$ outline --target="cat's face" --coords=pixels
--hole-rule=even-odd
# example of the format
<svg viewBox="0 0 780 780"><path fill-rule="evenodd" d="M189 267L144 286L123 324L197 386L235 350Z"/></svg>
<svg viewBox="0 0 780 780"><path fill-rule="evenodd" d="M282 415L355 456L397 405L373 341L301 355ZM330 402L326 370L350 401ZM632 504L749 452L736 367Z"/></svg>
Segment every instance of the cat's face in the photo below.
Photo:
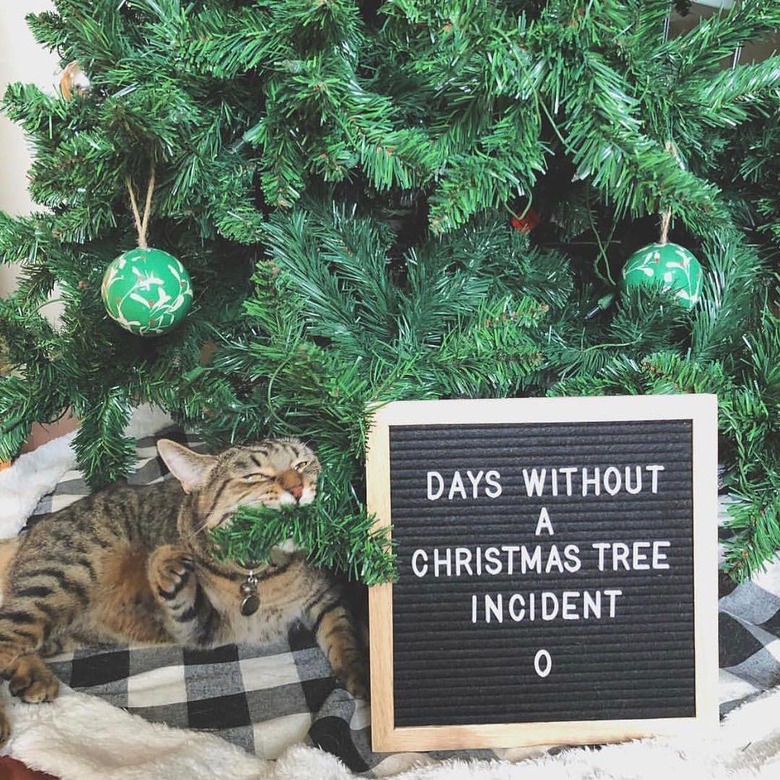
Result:
<svg viewBox="0 0 780 780"><path fill-rule="evenodd" d="M198 530L217 527L227 521L240 506L261 504L276 509L286 505L304 505L312 502L316 494L316 485L320 467L317 457L309 447L296 439L270 439L255 444L232 447L215 456L200 455L170 440L159 440L158 450L172 473L181 483L187 493L196 493Z"/></svg>

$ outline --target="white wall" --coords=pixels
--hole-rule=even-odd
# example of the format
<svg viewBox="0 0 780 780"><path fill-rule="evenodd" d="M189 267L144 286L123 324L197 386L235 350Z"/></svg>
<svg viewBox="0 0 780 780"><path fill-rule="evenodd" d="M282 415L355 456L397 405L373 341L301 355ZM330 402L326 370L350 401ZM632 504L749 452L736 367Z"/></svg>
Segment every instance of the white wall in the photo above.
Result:
<svg viewBox="0 0 780 780"><path fill-rule="evenodd" d="M25 22L25 14L53 9L51 0L0 0L0 94L4 94L7 84L18 81L36 84L45 89L50 89L55 82L59 64L56 55L39 46L34 40ZM16 215L30 212L33 208L27 189L27 171L30 165L30 155L22 129L0 114L0 210ZM16 270L4 264L0 266L0 296L4 295L13 288Z"/></svg>

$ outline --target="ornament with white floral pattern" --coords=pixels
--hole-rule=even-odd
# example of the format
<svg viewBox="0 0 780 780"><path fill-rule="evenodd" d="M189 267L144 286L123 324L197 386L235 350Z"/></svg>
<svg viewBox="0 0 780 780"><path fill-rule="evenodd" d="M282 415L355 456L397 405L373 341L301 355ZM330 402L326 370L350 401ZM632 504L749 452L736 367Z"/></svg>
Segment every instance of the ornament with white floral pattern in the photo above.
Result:
<svg viewBox="0 0 780 780"><path fill-rule="evenodd" d="M127 184L138 234L138 247L125 252L111 262L105 271L101 287L101 296L108 315L123 328L139 336L155 336L163 334L180 324L190 309L193 299L192 286L188 272L176 257L160 249L148 248L146 238L155 176L152 164L144 212L141 218L132 184L128 177Z"/></svg>
<svg viewBox="0 0 780 780"><path fill-rule="evenodd" d="M180 324L190 309L193 297L189 274L179 260L170 254L160 249L138 247L122 254L110 263L105 273L101 288L102 299L109 316L125 329L139 336L159 336Z"/></svg>
<svg viewBox="0 0 780 780"><path fill-rule="evenodd" d="M654 243L644 247L630 256L622 271L623 289L628 289L656 285L673 293L676 300L687 309L691 309L700 300L703 284L703 277L701 265L695 256L686 248L674 243Z"/></svg>

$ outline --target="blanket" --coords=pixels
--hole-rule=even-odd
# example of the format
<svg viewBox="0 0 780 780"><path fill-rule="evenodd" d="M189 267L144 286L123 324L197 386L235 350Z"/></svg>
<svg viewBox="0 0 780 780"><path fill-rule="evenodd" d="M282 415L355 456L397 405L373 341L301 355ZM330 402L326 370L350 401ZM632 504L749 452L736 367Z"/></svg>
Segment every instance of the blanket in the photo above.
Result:
<svg viewBox="0 0 780 780"><path fill-rule="evenodd" d="M215 736L149 723L87 695L67 692L51 705L14 705L14 735L9 753L34 767L56 773L64 780L302 780L354 780L354 774L335 756L307 745L292 745L275 761L264 761ZM569 780L576 778L599 780L653 780L664 777L708 778L712 780L775 780L780 774L780 691L776 690L729 713L715 738L695 741L676 739L649 739L598 748L570 749L521 761L452 759L441 762L424 761L396 775L396 780Z"/></svg>
<svg viewBox="0 0 780 780"><path fill-rule="evenodd" d="M693 758L712 767L713 777L750 769L751 774L774 766L780 743L773 723L780 723L780 691L772 690L780 681L780 562L755 579L739 586L721 578L720 619L720 690L722 733L710 743L678 745L672 740L651 740L600 749L476 751L457 753L386 755L370 751L369 704L352 698L331 675L327 662L307 628L298 623L277 644L258 647L229 645L209 651L189 651L174 647L120 647L92 648L52 659L51 665L64 684L63 694L55 703L38 707L16 703L12 709L13 736L5 751L35 767L65 778L204 777L336 777L396 775L400 777L512 777L523 766L523 777L601 776L606 777L653 777ZM62 507L87 493L84 482L69 460L55 481L57 487L39 500L34 513L46 513ZM138 442L138 463L131 482L148 483L164 478L164 464L156 457L155 436L141 436ZM200 449L201 443L183 431L170 427L161 433ZM39 481L44 492L50 489L45 479ZM8 536L19 529L0 528Z"/></svg>

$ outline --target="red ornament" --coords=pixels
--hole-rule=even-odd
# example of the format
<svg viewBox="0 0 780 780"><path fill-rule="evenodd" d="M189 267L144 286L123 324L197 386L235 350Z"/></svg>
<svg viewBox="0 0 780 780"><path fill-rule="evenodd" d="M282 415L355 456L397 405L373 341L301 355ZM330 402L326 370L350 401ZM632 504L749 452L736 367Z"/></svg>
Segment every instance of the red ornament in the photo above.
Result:
<svg viewBox="0 0 780 780"><path fill-rule="evenodd" d="M525 234L529 233L539 225L541 220L540 215L533 209L529 209L522 214L515 215L511 220L512 227L520 232Z"/></svg>

